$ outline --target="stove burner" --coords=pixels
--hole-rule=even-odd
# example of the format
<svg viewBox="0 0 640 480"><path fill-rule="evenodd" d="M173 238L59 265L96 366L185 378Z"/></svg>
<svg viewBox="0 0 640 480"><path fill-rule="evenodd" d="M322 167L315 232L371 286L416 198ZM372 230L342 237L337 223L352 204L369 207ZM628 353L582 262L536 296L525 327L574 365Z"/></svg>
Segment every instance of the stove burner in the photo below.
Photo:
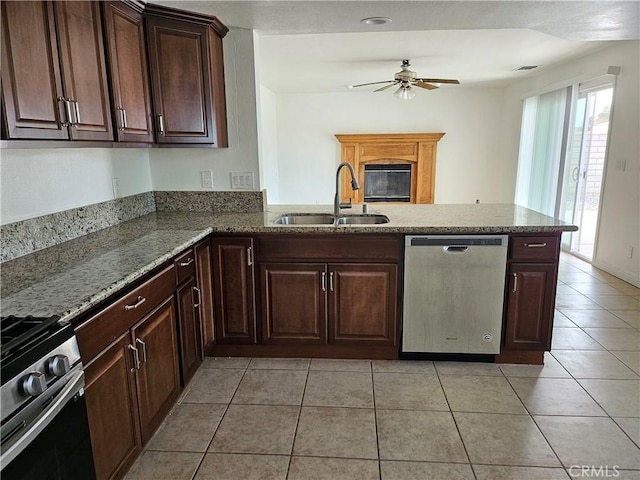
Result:
<svg viewBox="0 0 640 480"><path fill-rule="evenodd" d="M36 317L32 316L18 317L13 315L0 318L0 335L1 359L4 359L15 351L20 349L24 346L60 328L58 321L60 317L56 315L48 317Z"/></svg>

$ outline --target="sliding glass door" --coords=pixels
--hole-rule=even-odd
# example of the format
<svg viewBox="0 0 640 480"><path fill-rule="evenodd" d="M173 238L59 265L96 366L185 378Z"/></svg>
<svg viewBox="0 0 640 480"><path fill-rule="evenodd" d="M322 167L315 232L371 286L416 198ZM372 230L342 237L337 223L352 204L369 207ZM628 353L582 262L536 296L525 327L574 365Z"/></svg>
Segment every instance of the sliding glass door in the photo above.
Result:
<svg viewBox="0 0 640 480"><path fill-rule="evenodd" d="M524 101L515 202L547 215L554 216L579 227L578 232L563 234L563 248L589 261L593 258L596 245L601 191L604 171L615 76L604 76L594 80L528 98Z"/></svg>
<svg viewBox="0 0 640 480"><path fill-rule="evenodd" d="M563 248L589 261L593 258L596 241L601 193L608 139L610 111L613 97L613 86L610 81L595 85L580 85L574 105L575 114L570 133L570 145L567 153L562 190L561 209L559 213L560 218L579 227L578 231L565 236L563 240Z"/></svg>

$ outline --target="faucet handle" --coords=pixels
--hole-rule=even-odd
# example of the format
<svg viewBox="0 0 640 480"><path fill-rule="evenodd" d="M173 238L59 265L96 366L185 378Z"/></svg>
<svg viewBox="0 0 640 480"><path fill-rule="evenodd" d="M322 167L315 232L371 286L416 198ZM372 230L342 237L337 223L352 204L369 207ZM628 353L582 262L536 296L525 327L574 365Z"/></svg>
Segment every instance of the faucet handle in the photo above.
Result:
<svg viewBox="0 0 640 480"><path fill-rule="evenodd" d="M349 202L347 203L343 203L342 201L339 205L341 209L347 209L352 208L352 200L353 199L349 198Z"/></svg>

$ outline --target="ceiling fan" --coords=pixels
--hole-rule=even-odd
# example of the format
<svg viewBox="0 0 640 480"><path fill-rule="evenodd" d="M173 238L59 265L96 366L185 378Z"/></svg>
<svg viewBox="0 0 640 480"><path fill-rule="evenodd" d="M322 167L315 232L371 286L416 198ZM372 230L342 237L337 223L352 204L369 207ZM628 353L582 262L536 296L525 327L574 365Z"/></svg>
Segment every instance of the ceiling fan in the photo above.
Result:
<svg viewBox="0 0 640 480"><path fill-rule="evenodd" d="M394 95L403 100L409 100L415 96L415 92L412 87L418 87L430 90L438 88L439 84L460 84L458 80L452 79L418 78L415 72L409 69L411 65L409 59L403 59L401 66L401 71L396 73L393 80L374 82L352 85L348 88L354 88L371 85L382 84L388 84L373 91L376 92L383 91L396 85L400 86Z"/></svg>

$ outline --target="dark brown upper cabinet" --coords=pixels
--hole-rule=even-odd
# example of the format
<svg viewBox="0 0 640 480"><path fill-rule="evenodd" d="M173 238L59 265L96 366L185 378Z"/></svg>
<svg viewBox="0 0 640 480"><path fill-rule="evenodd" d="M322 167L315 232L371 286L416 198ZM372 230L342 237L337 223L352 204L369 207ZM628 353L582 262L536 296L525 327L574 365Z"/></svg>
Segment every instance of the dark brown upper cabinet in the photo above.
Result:
<svg viewBox="0 0 640 480"><path fill-rule="evenodd" d="M109 76L111 84L112 101L111 110L115 124L117 140L121 142L132 142L153 143L153 123L151 109L150 84L148 71L144 24L142 9L121 1L109 1L103 3L103 10L108 63L110 67Z"/></svg>
<svg viewBox="0 0 640 480"><path fill-rule="evenodd" d="M147 4L145 10L156 137L157 144L205 144L217 147L227 147L226 108L224 86L222 39L229 30L214 17Z"/></svg>
<svg viewBox="0 0 640 480"><path fill-rule="evenodd" d="M38 139L112 141L113 136L107 80L100 7L98 2L2 2L2 71L3 139Z"/></svg>

